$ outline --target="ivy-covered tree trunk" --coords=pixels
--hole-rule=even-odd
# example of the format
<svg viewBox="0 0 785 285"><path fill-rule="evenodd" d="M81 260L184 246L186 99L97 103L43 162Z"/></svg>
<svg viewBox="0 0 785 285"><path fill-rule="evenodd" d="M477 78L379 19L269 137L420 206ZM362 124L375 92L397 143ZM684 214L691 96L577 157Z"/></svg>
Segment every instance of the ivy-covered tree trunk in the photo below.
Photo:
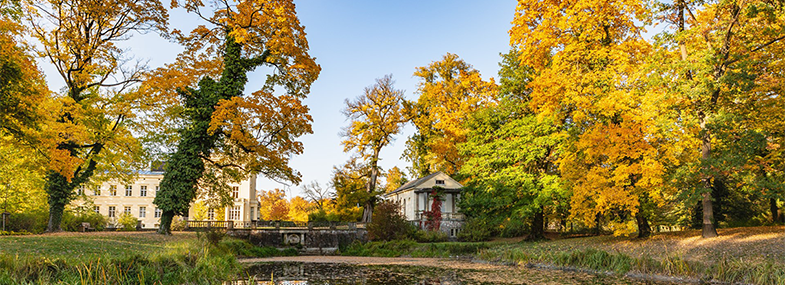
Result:
<svg viewBox="0 0 785 285"><path fill-rule="evenodd" d="M198 184L205 170L204 158L209 158L216 144L222 137L220 131L209 132L210 124L216 106L220 100L242 95L247 79L246 73L249 69L261 64L262 59L244 60L241 55L242 46L231 37L227 35L224 58L224 69L218 82L206 77L200 81L198 90L190 89L177 91L184 99L185 103L188 126L180 130L181 138L176 151L169 159L165 168L165 173L160 185L160 189L153 202L162 210L161 224L158 233L168 235L171 231L171 221L175 215L187 216L190 204L197 196Z"/></svg>
<svg viewBox="0 0 785 285"><path fill-rule="evenodd" d="M175 215L174 211L165 211L161 213L159 230L158 231L159 234L167 234L165 235L171 234L171 226L173 219Z"/></svg>
<svg viewBox="0 0 785 285"><path fill-rule="evenodd" d="M49 205L49 218L47 228L47 232L58 232L62 231L61 226L61 222L65 205L70 202L74 188L71 183L69 183L65 177L54 171L49 171L46 183L46 191L49 197L48 199Z"/></svg>

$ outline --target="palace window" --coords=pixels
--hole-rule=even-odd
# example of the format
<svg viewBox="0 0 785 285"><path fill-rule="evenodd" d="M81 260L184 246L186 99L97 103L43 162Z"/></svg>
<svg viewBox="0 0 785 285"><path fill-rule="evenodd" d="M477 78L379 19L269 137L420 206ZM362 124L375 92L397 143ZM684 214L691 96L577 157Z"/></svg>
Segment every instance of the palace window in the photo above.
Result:
<svg viewBox="0 0 785 285"><path fill-rule="evenodd" d="M132 187L131 185L127 185L125 189L125 196L132 196Z"/></svg>
<svg viewBox="0 0 785 285"><path fill-rule="evenodd" d="M110 185L109 190L110 197L111 196L117 196L117 186L115 185Z"/></svg>
<svg viewBox="0 0 785 285"><path fill-rule="evenodd" d="M240 208L239 206L235 206L230 209L230 220L237 221L235 220L240 220Z"/></svg>
<svg viewBox="0 0 785 285"><path fill-rule="evenodd" d="M141 186L140 189L140 196L142 197L146 197L147 195L147 186Z"/></svg>
<svg viewBox="0 0 785 285"><path fill-rule="evenodd" d="M443 180L436 180L435 183L437 185L445 185L445 181Z"/></svg>
<svg viewBox="0 0 785 285"><path fill-rule="evenodd" d="M101 195L101 191L100 187L95 189L94 190L94 196L99 196Z"/></svg>
<svg viewBox="0 0 785 285"><path fill-rule="evenodd" d="M85 186L81 185L77 187L76 191L78 196L80 196L84 194L84 187Z"/></svg>
<svg viewBox="0 0 785 285"><path fill-rule="evenodd" d="M207 219L210 220L215 220L215 213L214 209L210 208L211 209L208 209L207 215Z"/></svg>
<svg viewBox="0 0 785 285"><path fill-rule="evenodd" d="M109 206L108 216L109 218L113 218L116 217L116 207L114 206Z"/></svg>
<svg viewBox="0 0 785 285"><path fill-rule="evenodd" d="M131 213L131 207L129 206L125 206L124 208L124 212L122 213L130 215Z"/></svg>
<svg viewBox="0 0 785 285"><path fill-rule="evenodd" d="M146 207L139 207L139 218L145 218L146 216Z"/></svg>
<svg viewBox="0 0 785 285"><path fill-rule="evenodd" d="M239 198L239 187L237 186L233 186L232 189L232 197L236 199Z"/></svg>
<svg viewBox="0 0 785 285"><path fill-rule="evenodd" d="M156 218L160 218L161 216L161 211L160 209L156 207L154 211L154 217Z"/></svg>
<svg viewBox="0 0 785 285"><path fill-rule="evenodd" d="M100 206L94 206L93 209L95 213L99 213L100 215Z"/></svg>

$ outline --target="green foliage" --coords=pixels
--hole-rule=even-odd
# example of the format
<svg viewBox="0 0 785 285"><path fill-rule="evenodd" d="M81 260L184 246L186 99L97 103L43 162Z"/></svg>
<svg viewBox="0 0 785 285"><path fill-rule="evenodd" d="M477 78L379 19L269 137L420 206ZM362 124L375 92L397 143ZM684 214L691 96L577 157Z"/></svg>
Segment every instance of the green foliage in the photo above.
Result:
<svg viewBox="0 0 785 285"><path fill-rule="evenodd" d="M372 222L367 225L368 235L369 240L375 241L378 240L383 240L387 241L405 239L411 237L414 230L414 226L407 222L400 210L402 208L399 204L392 201L381 201L375 208L373 215Z"/></svg>
<svg viewBox="0 0 785 285"><path fill-rule="evenodd" d="M475 255L482 251L491 247L488 243L467 243L447 242L420 244L411 240L394 240L392 241L383 241L363 243L359 242L355 242L339 249L342 255L353 256L401 257L399 256L422 257L449 257L471 255Z"/></svg>
<svg viewBox="0 0 785 285"><path fill-rule="evenodd" d="M48 220L48 212L44 210L33 211L20 213L13 213L7 218L6 225L6 230L18 232L28 232L38 234L43 232L46 228Z"/></svg>
<svg viewBox="0 0 785 285"><path fill-rule="evenodd" d="M499 237L519 237L525 235L529 232L530 228L529 224L523 221L523 219L512 218L508 218L500 224Z"/></svg>
<svg viewBox="0 0 785 285"><path fill-rule="evenodd" d="M460 241L471 242L476 242L487 241L494 234L494 230L495 226L491 224L486 220L481 218L469 218L464 224L461 231L459 232L457 236Z"/></svg>
<svg viewBox="0 0 785 285"><path fill-rule="evenodd" d="M422 230L418 230L414 232L414 238L417 242L422 243L431 243L444 242L448 241L449 237L446 233L441 231Z"/></svg>
<svg viewBox="0 0 785 285"><path fill-rule="evenodd" d="M245 257L261 257L284 256L295 256L299 254L295 248L289 248L282 250L280 250L274 247L261 247L253 245L246 240L232 238L222 239L218 245L219 248L235 255Z"/></svg>
<svg viewBox="0 0 785 285"><path fill-rule="evenodd" d="M117 222L118 227L122 229L124 231L132 231L136 230L136 227L139 221L138 219L134 217L129 213L124 213L122 214L121 214Z"/></svg>
<svg viewBox="0 0 785 285"><path fill-rule="evenodd" d="M93 211L82 211L66 210L63 215L62 226L63 230L70 231L80 231L82 223L85 222L89 223L94 228L99 231L105 230L107 223L106 217L100 214ZM137 227L134 221L133 228Z"/></svg>
<svg viewBox="0 0 785 285"><path fill-rule="evenodd" d="M500 73L503 77L501 90L508 93L501 94L502 99L498 105L477 110L465 124L468 130L467 141L458 147L465 161L460 174L472 178L462 194L461 209L467 216L481 219L494 235L505 219L532 219L544 209L552 213L558 212L566 203L567 192L553 162L561 138L557 122L539 117L528 108L528 90L524 87L531 79L531 71L514 59L517 51L513 50L504 56ZM479 234L478 238L483 238L484 232L473 230L465 237L472 239L475 232ZM530 228L542 230L542 224Z"/></svg>

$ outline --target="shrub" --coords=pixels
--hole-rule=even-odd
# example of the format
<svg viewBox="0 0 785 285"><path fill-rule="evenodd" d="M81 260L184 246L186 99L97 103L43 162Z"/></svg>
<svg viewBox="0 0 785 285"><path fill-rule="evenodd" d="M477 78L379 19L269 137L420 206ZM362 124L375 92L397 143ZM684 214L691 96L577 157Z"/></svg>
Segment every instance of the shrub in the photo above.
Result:
<svg viewBox="0 0 785 285"><path fill-rule="evenodd" d="M421 230L417 230L414 235L416 241L422 243L429 243L444 242L448 241L449 237L445 232L439 231Z"/></svg>
<svg viewBox="0 0 785 285"><path fill-rule="evenodd" d="M399 204L391 201L383 201L374 208L374 210L371 223L367 227L369 240L388 240L406 239L412 235L414 228L411 224L408 223L402 213L401 214Z"/></svg>
<svg viewBox="0 0 785 285"><path fill-rule="evenodd" d="M504 237L519 237L525 235L529 230L529 225L523 221L525 220L520 218L515 218L511 219L507 218L501 225L500 228L499 236Z"/></svg>
<svg viewBox="0 0 785 285"><path fill-rule="evenodd" d="M124 213L119 217L118 221L118 225L125 231L131 231L135 230L139 220L128 213Z"/></svg>
<svg viewBox="0 0 785 285"><path fill-rule="evenodd" d="M87 222L88 223L97 230L104 230L106 226L107 222L106 217L100 214L93 211L78 212L76 211L65 211L63 215L62 222L62 226L63 230L68 231L79 231L83 222Z"/></svg>
<svg viewBox="0 0 785 285"><path fill-rule="evenodd" d="M482 219L475 219L468 219L464 225L462 230L458 234L458 239L462 241L473 242L488 241L492 234L492 228L486 221Z"/></svg>
<svg viewBox="0 0 785 285"><path fill-rule="evenodd" d="M175 216L173 219L171 226L171 230L174 231L180 231L184 230L187 222L179 216Z"/></svg>
<svg viewBox="0 0 785 285"><path fill-rule="evenodd" d="M22 232L24 231L37 234L43 232L46 228L48 221L48 212L41 210L37 211L20 213L13 213L7 217L6 224L6 230L14 232Z"/></svg>

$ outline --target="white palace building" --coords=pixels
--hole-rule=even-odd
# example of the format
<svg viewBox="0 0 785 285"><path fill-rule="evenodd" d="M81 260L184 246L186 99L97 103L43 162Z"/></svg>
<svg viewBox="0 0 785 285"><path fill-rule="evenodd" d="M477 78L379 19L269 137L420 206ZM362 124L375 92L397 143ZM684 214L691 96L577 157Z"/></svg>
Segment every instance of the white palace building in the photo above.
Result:
<svg viewBox="0 0 785 285"><path fill-rule="evenodd" d="M93 210L107 217L110 223L117 220L125 212L140 220L142 229L153 229L159 227L161 212L153 202L164 175L164 171L140 171L132 185L112 180L103 183L97 188L87 187L87 191L83 186L76 190L78 195L83 195L94 203ZM221 215L227 220L238 222L245 222L258 219L259 205L256 194L256 176L252 175L249 179L236 184L230 184L234 200L233 205L220 209L208 209L207 220L214 220ZM192 206L187 219L193 220L194 211ZM83 200L77 199L72 204L79 204ZM223 211L222 215L216 211Z"/></svg>

